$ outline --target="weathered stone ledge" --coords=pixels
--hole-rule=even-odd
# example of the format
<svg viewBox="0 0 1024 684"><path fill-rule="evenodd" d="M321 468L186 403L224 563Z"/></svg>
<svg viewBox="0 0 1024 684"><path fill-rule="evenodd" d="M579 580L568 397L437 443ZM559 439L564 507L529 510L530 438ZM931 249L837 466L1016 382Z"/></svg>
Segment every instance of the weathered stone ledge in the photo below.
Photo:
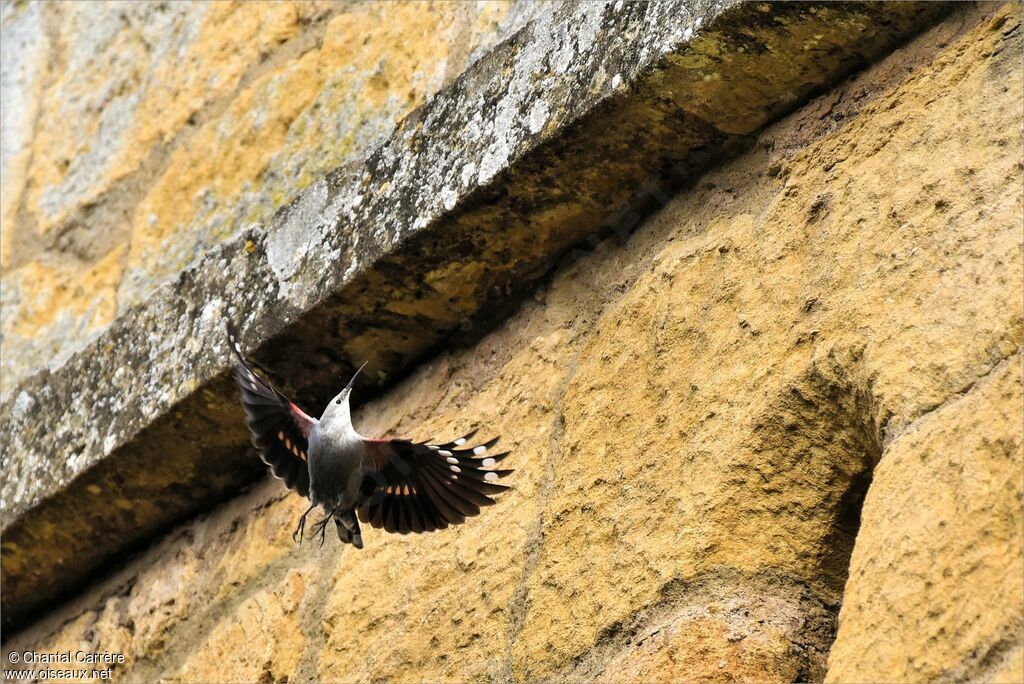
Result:
<svg viewBox="0 0 1024 684"><path fill-rule="evenodd" d="M684 179L712 161L724 149L946 13L945 4L741 4L692 1L672 3L616 3L553 7L472 66L452 85L407 119L361 167L336 170L278 213L268 227L253 227L199 259L60 366L39 371L16 390L2 408L3 618L6 627L69 591L119 552L222 498L261 474L260 462L242 447L247 441L229 376L221 319L236 318L256 359L273 368L286 389L313 411L358 361L367 360L379 385L475 318L501 304L509 292L545 272L555 258L606 223L608 215L652 178Z"/></svg>

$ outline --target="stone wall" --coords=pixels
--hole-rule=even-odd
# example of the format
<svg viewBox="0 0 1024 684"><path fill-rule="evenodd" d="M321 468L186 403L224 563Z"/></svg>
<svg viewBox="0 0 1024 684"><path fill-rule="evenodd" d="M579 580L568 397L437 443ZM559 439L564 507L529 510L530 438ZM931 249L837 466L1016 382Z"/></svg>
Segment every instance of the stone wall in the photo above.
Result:
<svg viewBox="0 0 1024 684"><path fill-rule="evenodd" d="M534 8L530 2L406 2L395 4L311 0L299 2L205 2L3 3L5 115L3 138L2 334L6 345L19 351L3 357L4 395L36 367L66 356L206 250L250 224L265 222L277 209L326 172L364 156L397 121L462 72L466 64L524 23Z"/></svg>
<svg viewBox="0 0 1024 684"><path fill-rule="evenodd" d="M367 530L365 550L293 545L290 534L304 503L273 481L262 482L196 519L178 525L3 641L5 666L12 651L109 650L126 655L115 674L125 681L575 680L580 681L1021 681L1024 677L1022 550L1022 342L1024 327L1021 6L962 6L876 63L772 124L664 202L626 239L595 240L563 257L506 319L447 342L389 390L361 407L356 423L365 434L441 438L477 426L512 448L513 490L468 524L432 535L400 537ZM17 222L4 254L34 254L5 267L5 312L9 281L66 249L41 226L58 215L86 230L78 211L96 196L67 179L56 204L31 180L17 203ZM259 150L267 182L241 192L212 167L198 184L254 211L275 203L272 187L291 188L344 158L311 162L327 130ZM174 271L178 247L208 245L226 211L219 201L180 224L182 237L112 233L110 244L126 253L111 288L136 292L132 268L152 278ZM264 23L272 16L293 56L265 58L266 87L303 60L296 40L378 6L250 10ZM483 4L451 24L451 50L463 59L526 15ZM257 116L259 97L238 98L197 119L187 141L235 129L219 118ZM392 92L440 87L445 69L425 57L408 57ZM240 66L238 77L255 89L263 77ZM456 10L442 5L414 8L428 18ZM47 9L39 25L74 26ZM80 278L84 272L53 262L60 278ZM37 7L4 6L25 23ZM408 20L385 30L420 30L426 20ZM59 332L46 344L73 345L75 337ZM31 170L36 156L4 161ZM305 102L327 96L319 80ZM410 104L387 108L392 120ZM253 34L278 35L256 23ZM414 67L434 75L413 80Z"/></svg>

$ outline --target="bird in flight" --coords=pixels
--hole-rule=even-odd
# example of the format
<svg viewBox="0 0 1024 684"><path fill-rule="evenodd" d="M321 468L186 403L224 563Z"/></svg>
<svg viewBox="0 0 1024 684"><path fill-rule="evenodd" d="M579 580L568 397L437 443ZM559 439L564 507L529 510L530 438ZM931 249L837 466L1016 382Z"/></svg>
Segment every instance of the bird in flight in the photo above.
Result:
<svg viewBox="0 0 1024 684"><path fill-rule="evenodd" d="M475 446L467 446L477 430L446 443L415 442L403 439L370 439L358 434L351 421L350 394L362 367L355 373L345 388L330 401L319 420L306 414L251 367L242 354L238 332L229 320L226 327L230 347L237 360L235 375L252 441L274 476L282 480L289 489L310 500L310 506L301 517L292 538L302 543L307 515L319 505L327 515L313 527L323 544L326 526L333 518L340 541L363 548L359 521L398 534L430 532L463 523L468 518L479 514L481 508L496 503L491 497L509 488L496 482L513 471L492 469L510 453L490 453L498 438Z"/></svg>

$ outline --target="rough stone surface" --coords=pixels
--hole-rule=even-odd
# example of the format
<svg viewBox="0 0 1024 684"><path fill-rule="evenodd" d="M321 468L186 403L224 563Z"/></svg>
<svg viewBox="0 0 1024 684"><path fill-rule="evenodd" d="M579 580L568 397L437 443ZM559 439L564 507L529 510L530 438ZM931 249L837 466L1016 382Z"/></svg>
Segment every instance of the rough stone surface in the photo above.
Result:
<svg viewBox="0 0 1024 684"><path fill-rule="evenodd" d="M751 581L738 577L719 577L705 588L698 583L671 588L663 600L675 611L667 619L655 621L646 618L644 628L632 637L630 646L615 653L594 673L588 665L577 668L569 679L581 681L619 682L736 681L762 681L795 682L819 680L821 675L820 667L834 631L834 616L819 600L784 577Z"/></svg>
<svg viewBox="0 0 1024 684"><path fill-rule="evenodd" d="M1018 663L1004 673L1005 681L1021 681L1020 656L1024 634L1024 588L1021 505L1024 499L1021 476L1023 402L1020 354L996 367L990 374L913 424L890 447L875 473L850 570L829 679L838 682L874 679L882 672L889 681L959 680L996 681L1012 657Z"/></svg>
<svg viewBox="0 0 1024 684"><path fill-rule="evenodd" d="M20 379L56 357L65 357L213 245L238 234L247 224L268 222L274 211L327 172L343 164L361 161L401 118L455 78L467 64L524 23L535 10L532 3L347 3L321 2L171 2L5 3L3 12L4 82L3 167L3 336L20 353L2 358L5 396Z"/></svg>
<svg viewBox="0 0 1024 684"><path fill-rule="evenodd" d="M129 660L116 674L122 681L464 681L468 680L601 681L1019 681L1021 670L1021 429L1024 260L1020 103L1022 97L1020 5L965 7L886 59L763 131L748 151L707 174L644 223L624 244L611 240L571 255L514 315L466 348L443 351L357 413L357 423L367 434L450 435L476 424L501 435L514 454L514 488L480 518L443 534L401 537L367 531L364 551L291 544L288 533L303 504L271 480L166 535L131 561L3 644L3 662L13 649L113 648Z"/></svg>
<svg viewBox="0 0 1024 684"><path fill-rule="evenodd" d="M112 554L221 498L258 474L258 464L240 447L246 440L226 371L221 320L226 313L241 319L249 347L264 347L256 356L289 380L284 386L318 404L358 358L368 360L377 383L404 367L544 272L554 257L607 222L625 228L631 216L607 216L633 194L656 198L769 120L948 11L943 5L729 5L689 3L543 5L531 22L477 61L447 89L415 112L363 162L340 168L312 185L265 228L258 226L215 247L141 304L126 311L85 349L27 379L3 406L6 466L3 473L5 621L16 619L29 605L67 590ZM666 185L652 194L648 182L661 175ZM230 169L208 170L226 179Z"/></svg>

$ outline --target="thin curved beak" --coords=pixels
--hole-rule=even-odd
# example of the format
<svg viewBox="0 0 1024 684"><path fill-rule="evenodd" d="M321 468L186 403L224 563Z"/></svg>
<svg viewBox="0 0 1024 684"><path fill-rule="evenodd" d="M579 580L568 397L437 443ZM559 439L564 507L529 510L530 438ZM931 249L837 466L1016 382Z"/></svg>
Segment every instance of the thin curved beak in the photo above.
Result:
<svg viewBox="0 0 1024 684"><path fill-rule="evenodd" d="M346 391L351 390L353 386L356 379L367 364L369 362L364 362L352 377L348 384L345 388Z"/></svg>

